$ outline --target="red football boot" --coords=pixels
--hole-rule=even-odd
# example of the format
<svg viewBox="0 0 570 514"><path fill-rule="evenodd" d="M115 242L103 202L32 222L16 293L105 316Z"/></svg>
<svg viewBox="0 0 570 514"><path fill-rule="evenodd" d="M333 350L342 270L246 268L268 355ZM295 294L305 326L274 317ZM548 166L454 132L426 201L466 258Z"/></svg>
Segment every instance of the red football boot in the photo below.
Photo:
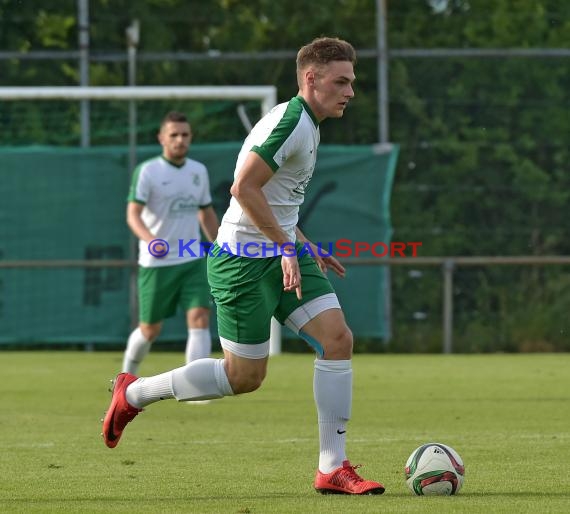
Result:
<svg viewBox="0 0 570 514"><path fill-rule="evenodd" d="M342 466L327 474L317 471L314 484L315 489L322 494L343 494L366 495L373 495L382 494L385 490L384 486L377 482L366 480L359 476L355 471L360 465L352 466L348 460L345 460Z"/></svg>

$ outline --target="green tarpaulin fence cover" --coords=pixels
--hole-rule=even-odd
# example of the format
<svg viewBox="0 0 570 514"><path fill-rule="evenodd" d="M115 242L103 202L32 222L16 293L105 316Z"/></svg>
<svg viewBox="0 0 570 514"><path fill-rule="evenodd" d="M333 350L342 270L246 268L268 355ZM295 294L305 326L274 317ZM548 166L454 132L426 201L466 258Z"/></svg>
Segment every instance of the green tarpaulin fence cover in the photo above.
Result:
<svg viewBox="0 0 570 514"><path fill-rule="evenodd" d="M0 260L38 260L129 259L130 233L125 222L126 198L129 186L128 148L123 147L69 148L35 147L0 148L0 187L3 201L0 210ZM122 343L130 333L129 299L129 270L121 268L43 268L0 269L0 344ZM353 248L356 242L389 242L391 237L390 196L398 150L394 144L380 149L372 146L323 146L319 147L319 160L300 213L300 227L310 239L328 248L341 238L352 241L343 245ZM349 267L346 279L330 276L355 336L382 338L386 336L384 267L380 266ZM190 156L205 163L209 170L215 209L221 217L227 205L239 143L192 144ZM186 339L183 314L179 314L166 322L160 341L181 341ZM137 159L141 161L160 152L159 146L137 148Z"/></svg>

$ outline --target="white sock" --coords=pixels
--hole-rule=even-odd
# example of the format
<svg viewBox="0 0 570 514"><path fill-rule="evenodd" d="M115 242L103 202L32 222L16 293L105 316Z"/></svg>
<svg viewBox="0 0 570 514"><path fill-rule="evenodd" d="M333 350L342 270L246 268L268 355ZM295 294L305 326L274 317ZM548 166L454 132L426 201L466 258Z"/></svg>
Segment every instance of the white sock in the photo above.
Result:
<svg viewBox="0 0 570 514"><path fill-rule="evenodd" d="M125 394L128 403L132 406L141 409L147 405L161 400L173 398L171 383L171 371L150 377L139 378L128 386Z"/></svg>
<svg viewBox="0 0 570 514"><path fill-rule="evenodd" d="M322 473L328 473L341 466L346 457L346 424L350 418L352 401L352 369L350 360L326 360L316 359L314 375L314 394L318 415L319 437L320 442L319 469Z"/></svg>
<svg viewBox="0 0 570 514"><path fill-rule="evenodd" d="M130 334L127 342L127 346L124 354L122 371L136 375L140 364L149 352L152 342L147 340L143 335L139 327Z"/></svg>
<svg viewBox="0 0 570 514"><path fill-rule="evenodd" d="M146 378L140 378L128 386L126 393L126 397L129 404L138 408L142 408L152 403L166 399L175 398L180 401L199 400L219 398L234 395L224 369L224 360L207 358L194 361L184 366L162 374Z"/></svg>
<svg viewBox="0 0 570 514"><path fill-rule="evenodd" d="M185 354L187 364L195 360L209 357L211 353L211 337L209 328L201 329L192 328L188 330L188 336Z"/></svg>

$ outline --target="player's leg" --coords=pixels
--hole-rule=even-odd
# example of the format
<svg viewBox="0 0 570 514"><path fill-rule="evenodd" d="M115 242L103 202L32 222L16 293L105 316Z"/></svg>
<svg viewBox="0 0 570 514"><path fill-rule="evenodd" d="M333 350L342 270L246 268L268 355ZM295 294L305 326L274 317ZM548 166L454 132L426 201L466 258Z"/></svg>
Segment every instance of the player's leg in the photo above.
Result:
<svg viewBox="0 0 570 514"><path fill-rule="evenodd" d="M203 307L195 307L186 311L186 317L187 321L188 333L185 350L185 362L188 363L201 359L210 357L212 346L211 335L209 326L210 310ZM186 403L190 405L207 404L212 400L200 400L196 401L190 401Z"/></svg>
<svg viewBox="0 0 570 514"><path fill-rule="evenodd" d="M162 326L161 322L149 324L141 322L139 325L129 336L123 358L122 372L137 374L140 364L144 359L150 350L152 344L156 339L160 333Z"/></svg>
<svg viewBox="0 0 570 514"><path fill-rule="evenodd" d="M258 259L235 256L222 252L219 245L215 244L207 260L208 270L208 282L217 307L217 320L220 343L224 352L226 369L231 386L235 394L251 392L260 387L266 375L270 333L271 319L282 295L282 274L280 258L266 258Z"/></svg>
<svg viewBox="0 0 570 514"><path fill-rule="evenodd" d="M320 271L313 260L307 257L299 260L302 275L303 297L300 305L295 305L295 300L289 295L285 295L276 316L312 346L317 354L314 367L314 396L318 415L319 437L319 464L314 486L319 492L349 494L378 494L384 491L383 486L376 482L363 480L355 473L346 456L346 439L347 423L351 416L352 398L352 368L351 361L353 342L352 334L346 322L338 300L327 278Z"/></svg>
<svg viewBox="0 0 570 514"><path fill-rule="evenodd" d="M212 344L209 325L210 315L210 310L202 307L197 307L191 309L186 312L186 316L188 329L188 335L185 352L186 364L198 359L210 357Z"/></svg>
<svg viewBox="0 0 570 514"><path fill-rule="evenodd" d="M133 331L129 337L123 359L122 371L136 374L141 363L150 350L152 344L160 333L163 320L175 314L179 295L179 287L177 283L177 266L148 268L139 267L138 276L139 322L139 327Z"/></svg>
<svg viewBox="0 0 570 514"><path fill-rule="evenodd" d="M199 359L177 369L152 377L140 378L127 374L119 375L113 394L111 406L104 419L103 432L105 443L112 448L116 446L124 428L145 406L160 400L174 398L180 401L212 399L253 391L261 385L266 373L269 350L270 319L281 292L280 265L277 259L270 263L249 259L236 266L213 265L213 283L219 284L218 278L225 285L221 288L212 286L212 291L218 305L218 320L220 337L225 359Z"/></svg>
<svg viewBox="0 0 570 514"><path fill-rule="evenodd" d="M351 364L352 342L352 335L346 324L341 309L333 308L320 313L300 328L300 335L306 340L311 340L322 348L317 350L317 358L314 365L314 378L313 387L318 416L320 443L319 470L324 473L328 473L337 468L347 459L345 454L347 424L351 416L352 396L352 368Z"/></svg>
<svg viewBox="0 0 570 514"><path fill-rule="evenodd" d="M201 358L210 357L212 344L210 330L210 306L211 302L209 286L207 280L206 259L202 258L184 264L185 272L181 280L180 304L186 313L188 332L185 354L185 362L188 363Z"/></svg>
<svg viewBox="0 0 570 514"><path fill-rule="evenodd" d="M117 445L125 427L144 407L157 401L174 398L179 401L196 401L214 399L253 391L260 386L266 374L269 349L269 340L266 344L254 345L235 343L231 345L226 344L224 349L225 359L204 358L194 361L182 367L154 376L141 378L124 372L117 377L110 407L103 421L103 435L105 444L112 449ZM230 345L239 355L229 350Z"/></svg>
<svg viewBox="0 0 570 514"><path fill-rule="evenodd" d="M180 401L202 400L218 398L234 394L227 377L224 365L224 359L215 359L207 358L194 361L182 367L154 376L140 378L128 373L122 373L118 375L115 381L111 403L103 421L103 435L105 443L108 447L113 448L117 445L125 427L144 407L158 401L175 398Z"/></svg>
<svg viewBox="0 0 570 514"><path fill-rule="evenodd" d="M141 409L157 401L174 398L179 401L190 401L220 398L226 396L251 392L260 386L266 374L267 365L268 345L243 345L252 357L247 357L239 350L242 355L237 355L224 348L224 359L214 359L210 358L200 359L181 367L155 376L139 378L129 384L125 391L126 399L130 406Z"/></svg>
<svg viewBox="0 0 570 514"><path fill-rule="evenodd" d="M316 349L317 357L315 361L313 389L318 416L319 440L319 463L314 484L316 490L324 494L383 494L384 486L377 482L362 479L356 472L346 456L346 440L347 424L351 416L352 398L352 367L351 360L353 339L340 308L329 308L315 315L311 320L304 324L297 324L299 334ZM303 310L313 314L330 302L324 297L314 300L303 306ZM289 323L295 324L295 317L302 322L302 318L294 313L289 318Z"/></svg>
<svg viewBox="0 0 570 514"><path fill-rule="evenodd" d="M314 348L317 355L314 366L314 381L313 385L315 402L317 408L320 440L319 471L327 473L341 466L346 459L345 447L346 443L346 425L351 416L352 396L352 368L351 364L352 346L352 334L345 322L344 317L335 294L328 293L320 297L309 301L289 315L285 323Z"/></svg>

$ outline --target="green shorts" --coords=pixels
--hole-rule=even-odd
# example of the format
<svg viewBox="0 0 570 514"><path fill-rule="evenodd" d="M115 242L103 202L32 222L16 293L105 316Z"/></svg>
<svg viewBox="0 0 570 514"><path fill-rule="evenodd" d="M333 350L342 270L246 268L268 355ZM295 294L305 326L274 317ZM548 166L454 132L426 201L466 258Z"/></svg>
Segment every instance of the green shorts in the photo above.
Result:
<svg viewBox="0 0 570 514"><path fill-rule="evenodd" d="M306 251L298 258L302 279L302 299L298 300L295 292L283 292L283 274L281 266L281 257L255 258L235 256L222 251L215 243L208 256L208 279L217 310L218 333L222 337L236 343L255 344L263 343L269 340L271 320L274 316L282 325L292 312L313 299L335 292L328 279L321 271L313 258Z"/></svg>
<svg viewBox="0 0 570 514"><path fill-rule="evenodd" d="M184 311L198 307L210 308L211 303L206 271L206 259L202 258L177 265L158 267L139 267L138 276L139 321L146 323L156 323L175 315L179 304Z"/></svg>

